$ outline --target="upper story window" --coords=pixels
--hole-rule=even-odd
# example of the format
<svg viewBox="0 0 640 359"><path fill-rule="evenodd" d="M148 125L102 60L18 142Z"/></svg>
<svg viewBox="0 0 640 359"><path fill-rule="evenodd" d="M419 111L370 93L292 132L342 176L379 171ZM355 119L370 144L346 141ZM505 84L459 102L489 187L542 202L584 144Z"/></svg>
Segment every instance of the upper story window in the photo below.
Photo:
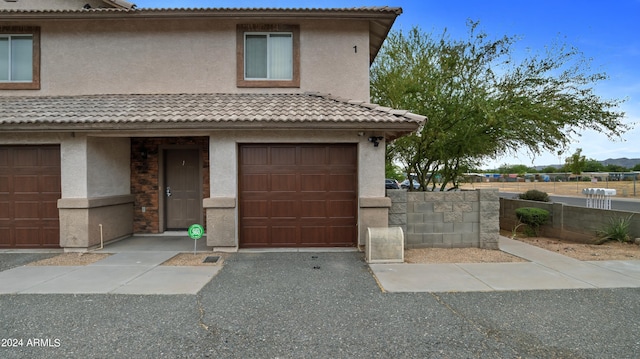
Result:
<svg viewBox="0 0 640 359"><path fill-rule="evenodd" d="M238 87L299 87L299 27L288 25L262 25L238 25L237 32L237 66L238 70L237 81Z"/></svg>
<svg viewBox="0 0 640 359"><path fill-rule="evenodd" d="M40 47L40 33L39 28L26 26L0 26L0 89L40 89L40 55L39 51Z"/></svg>

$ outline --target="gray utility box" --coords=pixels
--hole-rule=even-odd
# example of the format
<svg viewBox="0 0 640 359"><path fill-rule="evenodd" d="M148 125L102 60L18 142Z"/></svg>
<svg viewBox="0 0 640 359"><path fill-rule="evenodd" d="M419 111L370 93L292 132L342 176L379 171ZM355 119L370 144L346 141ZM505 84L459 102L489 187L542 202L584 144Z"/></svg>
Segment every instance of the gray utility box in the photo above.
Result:
<svg viewBox="0 0 640 359"><path fill-rule="evenodd" d="M398 227L387 227L375 228L369 227L367 232L366 245L366 259L367 263L404 263L404 234L402 228Z"/></svg>

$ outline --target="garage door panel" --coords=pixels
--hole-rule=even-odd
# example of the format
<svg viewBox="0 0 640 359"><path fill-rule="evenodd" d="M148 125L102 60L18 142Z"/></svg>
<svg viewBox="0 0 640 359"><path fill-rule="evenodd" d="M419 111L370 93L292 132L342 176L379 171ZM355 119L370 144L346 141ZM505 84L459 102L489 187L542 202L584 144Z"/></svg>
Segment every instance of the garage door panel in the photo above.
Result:
<svg viewBox="0 0 640 359"><path fill-rule="evenodd" d="M248 242L257 247L264 246L268 243L267 240L269 237L268 232L269 228L266 226L248 226L243 229L243 234Z"/></svg>
<svg viewBox="0 0 640 359"><path fill-rule="evenodd" d="M32 148L25 148L20 148L20 151L14 151L13 160L13 167L17 168L21 168L28 167L28 168L37 167L41 165L38 160L39 158L39 148L34 147Z"/></svg>
<svg viewBox="0 0 640 359"><path fill-rule="evenodd" d="M274 220L287 218L288 219L295 219L299 213L299 205L298 201L292 200L271 200L271 206L270 217L274 219Z"/></svg>
<svg viewBox="0 0 640 359"><path fill-rule="evenodd" d="M241 217L248 219L253 218L267 218L269 214L268 207L268 201L264 200L243 200L240 207Z"/></svg>
<svg viewBox="0 0 640 359"><path fill-rule="evenodd" d="M8 193L11 185L10 178L9 176L3 175L5 176L0 176L0 193Z"/></svg>
<svg viewBox="0 0 640 359"><path fill-rule="evenodd" d="M327 234L327 228L324 226L301 226L301 234L300 236L302 244L309 246L324 246L328 243Z"/></svg>
<svg viewBox="0 0 640 359"><path fill-rule="evenodd" d="M329 153L329 165L341 165L345 166L350 167L357 165L357 149L353 146L336 146L328 149Z"/></svg>
<svg viewBox="0 0 640 359"><path fill-rule="evenodd" d="M322 174L300 174L300 181L301 191L306 192L311 192L318 191L323 192L327 191L326 175Z"/></svg>
<svg viewBox="0 0 640 359"><path fill-rule="evenodd" d="M271 191L288 192L295 192L296 190L297 176L294 174L271 174Z"/></svg>
<svg viewBox="0 0 640 359"><path fill-rule="evenodd" d="M41 208L41 215L43 220L55 220L57 223L59 215L59 211L57 207L57 201L53 202L46 202L42 203Z"/></svg>
<svg viewBox="0 0 640 359"><path fill-rule="evenodd" d="M37 175L21 175L14 177L14 183L13 187L16 194L23 193L36 193L36 194L40 192L39 187L39 179Z"/></svg>
<svg viewBox="0 0 640 359"><path fill-rule="evenodd" d="M59 244L59 230L57 224L53 227L46 228L48 227L46 227L41 230L42 238L42 242L43 246L51 247L58 246Z"/></svg>
<svg viewBox="0 0 640 359"><path fill-rule="evenodd" d="M18 247L35 247L39 246L39 243L35 242L34 238L40 239L41 232L41 228L37 227L29 226L23 227L16 227L14 231L15 235L15 245Z"/></svg>
<svg viewBox="0 0 640 359"><path fill-rule="evenodd" d="M8 220L10 217L11 216L10 211L10 205L8 201L0 201L0 219L3 220Z"/></svg>
<svg viewBox="0 0 640 359"><path fill-rule="evenodd" d="M42 145L44 146L0 146L0 223L1 232L0 245L6 247L59 247L59 212L57 206L57 202L61 197L60 162L60 151L59 146Z"/></svg>
<svg viewBox="0 0 640 359"><path fill-rule="evenodd" d="M353 218L356 214L356 209L352 201L344 200L333 200L329 202L329 210L331 218Z"/></svg>
<svg viewBox="0 0 640 359"><path fill-rule="evenodd" d="M14 202L14 215L17 220L32 219L36 219L40 218L39 208L40 206L40 202Z"/></svg>
<svg viewBox="0 0 640 359"><path fill-rule="evenodd" d="M7 148L0 148L0 169L1 171L3 167L8 167L9 163L9 149Z"/></svg>
<svg viewBox="0 0 640 359"><path fill-rule="evenodd" d="M303 200L301 202L300 213L300 217L304 219L305 218L327 218L327 205L326 201L322 200Z"/></svg>
<svg viewBox="0 0 640 359"><path fill-rule="evenodd" d="M61 181L60 176L47 175L43 175L40 179L40 189L41 193L53 193L57 195L59 193L61 186Z"/></svg>
<svg viewBox="0 0 640 359"><path fill-rule="evenodd" d="M298 232L297 227L293 226L271 226L271 239L270 244L273 246L284 246L288 247L291 246L295 246L297 243Z"/></svg>
<svg viewBox="0 0 640 359"><path fill-rule="evenodd" d="M267 165L267 148L263 146L258 147L248 148L241 152L240 160L242 165Z"/></svg>
<svg viewBox="0 0 640 359"><path fill-rule="evenodd" d="M296 165L296 149L289 146L284 147L271 147L270 160L270 165L287 165L291 166L292 165Z"/></svg>
<svg viewBox="0 0 640 359"><path fill-rule="evenodd" d="M251 174L243 175L242 177L240 190L245 191L254 191L263 192L269 190L269 174L259 173L257 174Z"/></svg>
<svg viewBox="0 0 640 359"><path fill-rule="evenodd" d="M239 176L240 180L239 193L239 234L241 247L323 246L354 246L357 242L357 145L293 144L261 145L240 145ZM257 180L255 175L270 175L269 181ZM258 183L269 182L268 186L259 187ZM262 204L259 210L255 208L258 202ZM337 158L331 160L331 155ZM354 157L344 159L339 157Z"/></svg>
<svg viewBox="0 0 640 359"><path fill-rule="evenodd" d="M300 166L315 166L322 165L326 164L326 155L327 151L325 147L304 147L304 146L300 148Z"/></svg>
<svg viewBox="0 0 640 359"><path fill-rule="evenodd" d="M0 248L10 248L15 247L15 243L13 241L13 236L11 227L7 224L2 223L5 221L0 221Z"/></svg>
<svg viewBox="0 0 640 359"><path fill-rule="evenodd" d="M356 229L352 226L334 226L330 228L331 238L333 243L336 243L336 245L349 245L356 234Z"/></svg>

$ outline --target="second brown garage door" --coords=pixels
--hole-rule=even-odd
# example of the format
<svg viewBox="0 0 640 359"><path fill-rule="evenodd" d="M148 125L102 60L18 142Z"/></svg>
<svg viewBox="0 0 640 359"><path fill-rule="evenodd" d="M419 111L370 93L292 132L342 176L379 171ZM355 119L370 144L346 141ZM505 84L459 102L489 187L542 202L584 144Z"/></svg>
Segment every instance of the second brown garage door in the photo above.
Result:
<svg viewBox="0 0 640 359"><path fill-rule="evenodd" d="M28 248L59 247L59 218L57 206L57 201L61 196L60 146L0 146L0 248Z"/></svg>
<svg viewBox="0 0 640 359"><path fill-rule="evenodd" d="M246 144L239 147L239 226L240 246L245 248L256 247L312 247L355 246L357 241L357 146L352 144L326 145L285 145Z"/></svg>

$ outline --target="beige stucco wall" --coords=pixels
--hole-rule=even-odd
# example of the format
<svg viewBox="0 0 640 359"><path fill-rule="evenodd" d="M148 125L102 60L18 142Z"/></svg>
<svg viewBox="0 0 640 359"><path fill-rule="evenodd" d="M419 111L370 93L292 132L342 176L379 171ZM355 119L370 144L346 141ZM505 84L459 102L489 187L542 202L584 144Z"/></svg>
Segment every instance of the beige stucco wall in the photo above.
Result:
<svg viewBox="0 0 640 359"><path fill-rule="evenodd" d="M300 88L270 89L244 89L236 87L236 24L252 21L191 18L187 20L138 19L132 20L57 20L25 21L13 25L41 25L41 90L3 91L3 95L61 95L139 93L183 93L294 92L316 91L364 101L369 101L369 80L368 21L330 21L308 20L300 21Z"/></svg>
<svg viewBox="0 0 640 359"><path fill-rule="evenodd" d="M79 134L62 141L61 149L62 198L93 198L118 195L130 194L130 169L129 165L130 151L130 138L98 138Z"/></svg>
<svg viewBox="0 0 640 359"><path fill-rule="evenodd" d="M238 247L237 226L238 218L237 213L238 143L358 143L358 185L359 207L358 219L359 233L358 243L363 246L367 227L375 227L386 226L388 209L391 203L385 198L384 179L385 166L384 159L384 142L375 148L367 138L373 134L354 130L336 131L303 131L291 130L286 132L282 131L219 131L210 134L210 162L211 170L210 185L211 189L210 198L205 199L203 205L207 210L207 245L217 247Z"/></svg>

